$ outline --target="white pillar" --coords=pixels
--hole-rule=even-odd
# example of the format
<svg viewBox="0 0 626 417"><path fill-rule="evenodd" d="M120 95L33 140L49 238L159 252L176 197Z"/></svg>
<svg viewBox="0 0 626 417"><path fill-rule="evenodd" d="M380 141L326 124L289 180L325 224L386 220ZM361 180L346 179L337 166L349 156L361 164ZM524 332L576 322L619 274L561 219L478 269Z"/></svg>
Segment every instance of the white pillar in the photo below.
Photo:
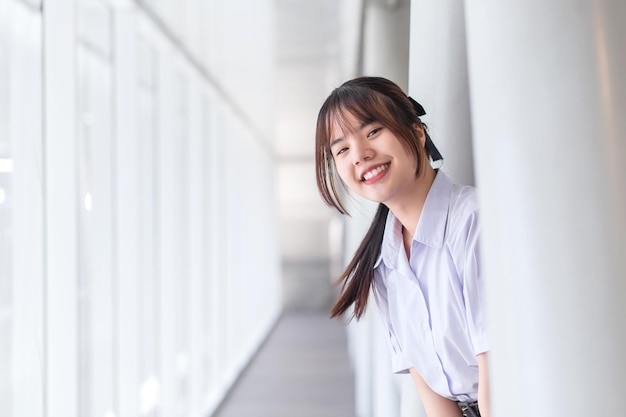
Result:
<svg viewBox="0 0 626 417"><path fill-rule="evenodd" d="M444 158L443 170L456 181L465 184L474 184L473 155L471 137L471 121L467 65L464 6L463 0L444 0L436 1L414 0L411 6L411 23L409 73L409 94L423 105L427 113L423 120L429 127L430 135Z"/></svg>
<svg viewBox="0 0 626 417"><path fill-rule="evenodd" d="M406 91L408 86L408 64L410 13L410 2L406 0L398 0L396 1L366 1L363 34L363 40L362 75L385 77L395 82Z"/></svg>
<svg viewBox="0 0 626 417"><path fill-rule="evenodd" d="M626 80L626 55L624 51L626 4L620 0L581 1L490 0L466 3L470 77L477 174L483 222L483 261L490 307L492 392L494 416L624 416L623 394L626 389L626 217Z"/></svg>

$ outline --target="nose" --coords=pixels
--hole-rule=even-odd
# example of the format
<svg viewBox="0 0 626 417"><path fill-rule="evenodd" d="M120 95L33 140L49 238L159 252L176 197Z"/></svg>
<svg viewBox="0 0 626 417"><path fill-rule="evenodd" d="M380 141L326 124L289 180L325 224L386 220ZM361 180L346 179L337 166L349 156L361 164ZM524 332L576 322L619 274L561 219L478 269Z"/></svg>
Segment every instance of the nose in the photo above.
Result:
<svg viewBox="0 0 626 417"><path fill-rule="evenodd" d="M367 161L373 158L374 154L374 150L369 146L368 142L364 142L366 143L355 145L353 147L353 164L356 166L363 162Z"/></svg>

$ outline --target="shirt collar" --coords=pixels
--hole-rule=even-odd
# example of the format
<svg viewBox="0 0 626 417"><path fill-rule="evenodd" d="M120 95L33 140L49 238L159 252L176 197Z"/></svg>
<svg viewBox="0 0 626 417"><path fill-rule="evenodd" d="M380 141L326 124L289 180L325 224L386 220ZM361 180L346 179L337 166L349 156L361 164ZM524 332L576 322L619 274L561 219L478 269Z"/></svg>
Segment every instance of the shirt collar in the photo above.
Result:
<svg viewBox="0 0 626 417"><path fill-rule="evenodd" d="M448 210L453 184L446 174L439 170L428 193L417 228L414 235L413 240L440 250L443 246L446 225L448 217ZM375 264L377 268L382 260L388 268L396 269L397 265L397 261L398 251L403 250L402 225L390 210L387 217L380 256Z"/></svg>
<svg viewBox="0 0 626 417"><path fill-rule="evenodd" d="M440 250L443 245L445 232L448 216L448 211L453 184L449 178L439 170L427 196L425 203L413 240L417 241Z"/></svg>

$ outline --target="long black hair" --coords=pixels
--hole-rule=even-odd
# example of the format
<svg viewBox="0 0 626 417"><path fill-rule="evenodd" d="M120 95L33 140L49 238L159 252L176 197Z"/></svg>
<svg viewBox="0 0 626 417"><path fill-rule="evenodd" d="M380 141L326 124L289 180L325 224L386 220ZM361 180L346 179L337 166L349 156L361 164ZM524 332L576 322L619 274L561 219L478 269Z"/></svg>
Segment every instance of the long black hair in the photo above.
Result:
<svg viewBox="0 0 626 417"><path fill-rule="evenodd" d="M360 77L346 82L339 87L333 90L322 106L318 115L316 131L316 175L317 185L323 200L343 214L349 214L341 200L339 185L345 190L343 183L338 176L330 146L333 125L337 125L346 132L351 129L347 119L349 115L364 123L378 122L391 131L400 141L402 145L417 160L416 177L422 173L426 160L424 152L434 160L442 159L432 142L419 116L424 114L423 108L404 93L400 87L385 78L377 77ZM385 225L389 209L381 203L367 232L350 263L336 282L342 286L338 299L331 310L331 317L341 316L354 304L353 316L359 319L366 309L370 289L374 280L374 266L380 254ZM417 126L423 126L426 137L426 151L421 147Z"/></svg>

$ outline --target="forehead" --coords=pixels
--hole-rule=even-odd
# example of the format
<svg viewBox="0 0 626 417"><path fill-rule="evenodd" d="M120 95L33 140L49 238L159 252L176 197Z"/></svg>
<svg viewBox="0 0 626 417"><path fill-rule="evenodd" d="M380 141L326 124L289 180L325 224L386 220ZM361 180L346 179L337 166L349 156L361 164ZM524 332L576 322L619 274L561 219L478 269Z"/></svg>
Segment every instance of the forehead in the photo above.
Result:
<svg viewBox="0 0 626 417"><path fill-rule="evenodd" d="M364 126L365 122L347 110L342 109L338 109L329 116L328 125L328 137L331 142L338 138L343 137L360 130Z"/></svg>

